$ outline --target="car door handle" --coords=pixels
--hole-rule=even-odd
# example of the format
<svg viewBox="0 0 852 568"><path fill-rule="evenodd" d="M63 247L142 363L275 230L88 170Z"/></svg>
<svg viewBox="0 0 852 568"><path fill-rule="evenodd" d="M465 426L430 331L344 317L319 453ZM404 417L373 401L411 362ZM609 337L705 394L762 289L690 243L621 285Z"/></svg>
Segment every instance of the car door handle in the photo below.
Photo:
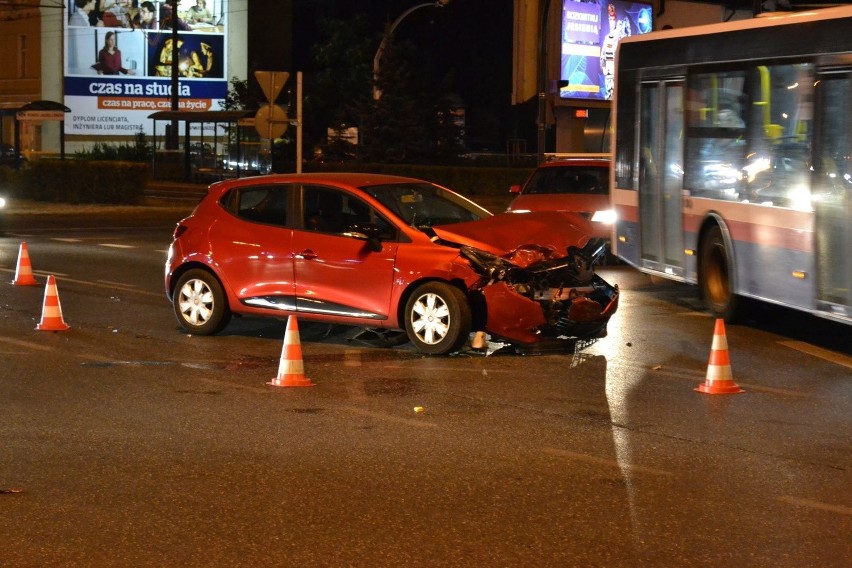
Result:
<svg viewBox="0 0 852 568"><path fill-rule="evenodd" d="M318 255L310 249L306 249L301 252L295 254L295 258L300 259L307 260L311 260L316 259Z"/></svg>

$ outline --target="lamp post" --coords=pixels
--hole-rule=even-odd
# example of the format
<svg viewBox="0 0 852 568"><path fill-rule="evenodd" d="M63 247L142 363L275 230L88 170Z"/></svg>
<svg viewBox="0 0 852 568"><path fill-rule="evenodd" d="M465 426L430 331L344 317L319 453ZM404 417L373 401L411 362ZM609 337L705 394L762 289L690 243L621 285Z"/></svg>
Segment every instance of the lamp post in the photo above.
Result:
<svg viewBox="0 0 852 568"><path fill-rule="evenodd" d="M548 17L550 9L550 0L544 0L541 15L539 34L538 61L538 85L539 89L538 96L537 141L537 160L539 164L543 162L546 147L547 113L547 74L548 68L547 61Z"/></svg>
<svg viewBox="0 0 852 568"><path fill-rule="evenodd" d="M421 8L430 7L440 8L447 5L452 0L437 0L432 2L422 3L414 6L403 12L391 25L383 37L373 60L373 99L377 101L381 98L382 92L377 86L380 67L380 63L383 52L386 47L387 43L400 23L411 13Z"/></svg>

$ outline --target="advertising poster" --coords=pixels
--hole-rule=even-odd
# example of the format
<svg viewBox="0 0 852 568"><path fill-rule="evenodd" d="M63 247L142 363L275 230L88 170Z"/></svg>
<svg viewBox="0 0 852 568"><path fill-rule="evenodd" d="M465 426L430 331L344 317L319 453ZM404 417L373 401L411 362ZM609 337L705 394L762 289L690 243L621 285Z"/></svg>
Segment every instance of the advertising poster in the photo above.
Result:
<svg viewBox="0 0 852 568"><path fill-rule="evenodd" d="M172 110L172 77L173 25L178 28L178 109L189 111L222 110L219 103L227 96L226 28L227 0L180 0L177 17L173 17L170 3L132 0L71 0L66 6L64 74L65 104L72 111L66 115L64 126L66 135L134 135L140 131L152 135L153 123L148 117L152 112Z"/></svg>
<svg viewBox="0 0 852 568"><path fill-rule="evenodd" d="M616 48L619 40L625 37L651 32L653 28L653 12L650 4L616 0L563 0L562 11L561 57L560 78L564 86L560 87L559 96L563 99L611 100L614 86L614 61Z"/></svg>

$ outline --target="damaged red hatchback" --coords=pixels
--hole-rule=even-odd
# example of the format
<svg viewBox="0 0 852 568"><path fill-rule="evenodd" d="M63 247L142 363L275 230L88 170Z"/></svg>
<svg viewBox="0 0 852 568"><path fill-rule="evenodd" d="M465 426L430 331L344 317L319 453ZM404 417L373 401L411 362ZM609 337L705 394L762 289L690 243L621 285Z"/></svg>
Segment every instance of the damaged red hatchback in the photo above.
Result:
<svg viewBox="0 0 852 568"><path fill-rule="evenodd" d="M618 289L594 274L593 267L605 255L603 240L590 238L589 222L573 213L555 212L494 215L459 194L426 181L402 177L362 173L272 175L214 183L192 214L177 224L165 268L165 288L179 322L189 334L212 335L226 326L232 314L283 317L294 315L308 320L362 327L394 334L411 341L420 353L445 354L460 350L472 331L486 331L495 338L513 344L531 345L550 340L570 343L602 337L618 303Z"/></svg>

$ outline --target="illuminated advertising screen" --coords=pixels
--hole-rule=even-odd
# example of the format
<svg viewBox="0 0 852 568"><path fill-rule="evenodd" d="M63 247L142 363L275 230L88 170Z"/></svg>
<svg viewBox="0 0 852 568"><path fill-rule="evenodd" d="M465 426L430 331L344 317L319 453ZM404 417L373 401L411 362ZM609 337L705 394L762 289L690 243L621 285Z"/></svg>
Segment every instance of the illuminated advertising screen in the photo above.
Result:
<svg viewBox="0 0 852 568"><path fill-rule="evenodd" d="M228 86L226 75L227 34L226 29L227 0L179 0L177 17L173 17L171 3L159 1L116 0L82 1L71 0L66 3L64 77L65 105L71 109L63 123L67 135L133 135L139 132L153 134L152 121L147 117L153 112L172 109L172 76L173 26L178 28L178 109L189 111L222 110L219 103L226 98Z"/></svg>
<svg viewBox="0 0 852 568"><path fill-rule="evenodd" d="M562 9L560 76L559 98L566 99L611 100L614 83L614 58L618 41L623 38L652 31L653 10L650 4L616 0L563 0Z"/></svg>

